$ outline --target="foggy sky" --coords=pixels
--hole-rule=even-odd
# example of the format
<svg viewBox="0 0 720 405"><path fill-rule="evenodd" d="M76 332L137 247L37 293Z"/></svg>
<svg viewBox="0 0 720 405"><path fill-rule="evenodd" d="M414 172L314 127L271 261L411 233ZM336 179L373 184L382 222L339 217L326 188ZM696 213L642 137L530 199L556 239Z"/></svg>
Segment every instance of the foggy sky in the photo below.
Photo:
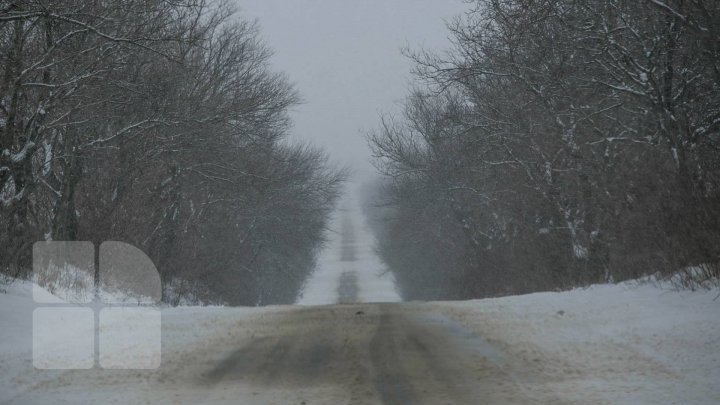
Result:
<svg viewBox="0 0 720 405"><path fill-rule="evenodd" d="M274 69L285 72L300 92L305 103L295 109L292 115L294 124L292 138L306 140L328 151L334 161L351 166L360 178L372 175L375 171L368 162L370 155L363 132L377 126L380 112L395 111L409 89L411 62L401 54L400 49L407 44L414 49L420 48L442 50L449 46L448 33L444 22L468 8L461 0L236 0L243 17L259 20L262 37L274 52L272 63Z"/></svg>

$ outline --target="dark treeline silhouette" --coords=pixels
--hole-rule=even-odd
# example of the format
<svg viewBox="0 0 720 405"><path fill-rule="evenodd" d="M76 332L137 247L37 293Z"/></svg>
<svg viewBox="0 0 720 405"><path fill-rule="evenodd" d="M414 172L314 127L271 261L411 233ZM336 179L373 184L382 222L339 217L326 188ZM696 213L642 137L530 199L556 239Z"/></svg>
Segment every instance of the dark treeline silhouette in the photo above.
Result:
<svg viewBox="0 0 720 405"><path fill-rule="evenodd" d="M176 303L185 299L248 305L292 302L314 263L315 252L322 242L322 231L345 175L331 166L322 152L306 146L294 146L283 140L289 128L288 109L297 104L299 97L283 75L272 72L267 64L270 52L259 38L256 24L240 20L229 3L209 0L124 0L102 1L72 0L0 0L0 271L11 276L27 277L31 268L32 243L43 240L117 240L131 243L147 253L161 273L165 302Z"/></svg>
<svg viewBox="0 0 720 405"><path fill-rule="evenodd" d="M453 48L445 52L407 52L414 61L418 85L406 100L403 116L384 116L380 127L368 135L384 179L376 191L371 212L382 258L393 268L405 299L468 298L568 288L589 283L619 281L657 272L667 275L684 270L690 277L717 278L720 253L720 2L713 0L587 0L581 1L475 0L468 13L449 24Z"/></svg>

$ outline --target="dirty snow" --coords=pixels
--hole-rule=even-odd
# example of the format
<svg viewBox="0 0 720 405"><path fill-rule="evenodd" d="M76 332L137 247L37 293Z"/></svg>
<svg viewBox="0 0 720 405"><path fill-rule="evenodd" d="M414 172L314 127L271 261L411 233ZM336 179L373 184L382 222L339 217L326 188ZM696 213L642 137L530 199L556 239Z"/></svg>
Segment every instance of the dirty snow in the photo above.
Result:
<svg viewBox="0 0 720 405"><path fill-rule="evenodd" d="M540 395L548 391L562 393L568 401L580 403L645 404L720 404L720 299L716 299L719 290L678 292L661 283L625 283L617 285L598 285L590 288L556 293L540 293L518 296L461 302L434 303L434 307L469 327L540 377L537 384L527 383L525 388Z"/></svg>

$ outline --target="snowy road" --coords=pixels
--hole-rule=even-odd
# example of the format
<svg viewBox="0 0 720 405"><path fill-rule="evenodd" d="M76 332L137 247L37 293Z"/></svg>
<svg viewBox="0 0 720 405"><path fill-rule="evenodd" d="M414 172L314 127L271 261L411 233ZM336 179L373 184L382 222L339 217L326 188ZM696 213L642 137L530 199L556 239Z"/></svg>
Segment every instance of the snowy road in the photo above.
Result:
<svg viewBox="0 0 720 405"><path fill-rule="evenodd" d="M336 212L328 233L328 243L319 258L316 270L308 281L298 305L326 305L339 303L368 302L397 302L401 300L395 286L393 275L374 252L375 242L373 235L366 225L356 198L349 197L341 204L342 208Z"/></svg>
<svg viewBox="0 0 720 405"><path fill-rule="evenodd" d="M32 365L32 314L35 307L28 284L13 285L7 294L0 294L0 368L0 403L17 404L174 404L236 404L240 405L471 404L720 404L720 300L714 300L719 291L672 292L649 285L604 285L560 293L549 293L462 302L400 303L391 278L372 251L372 239L357 216L357 210L347 210L336 219L331 240L298 305L257 308L190 307L162 308L162 364L157 370L37 370ZM59 321L50 327L62 335L69 326Z"/></svg>
<svg viewBox="0 0 720 405"><path fill-rule="evenodd" d="M264 319L263 323L254 325L261 336L229 353L226 357L199 377L196 383L211 392L219 391L228 394L243 384L263 392L286 392L285 396L272 398L282 403L373 404L474 404L480 399L485 403L529 403L531 398L523 396L522 382L516 373L507 370L499 352L483 340L446 318L431 317L419 307L409 304L356 305L318 307L277 313Z"/></svg>
<svg viewBox="0 0 720 405"><path fill-rule="evenodd" d="M0 404L84 404L107 403L130 404L326 404L330 405L381 404L716 404L720 398L718 387L720 348L717 293L664 294L651 286L625 290L619 285L555 294L551 293L456 303L404 303L332 305L315 307L227 308L170 308L163 310L163 361L158 370L34 370L28 352L18 352L19 345L3 348ZM15 322L14 332L0 331L0 335L21 338L25 335ZM12 295L19 302L29 301L27 297ZM564 315L555 313L563 307ZM614 316L624 310L624 317Z"/></svg>
<svg viewBox="0 0 720 405"><path fill-rule="evenodd" d="M77 403L163 403L308 404L475 404L479 401L490 404L539 403L526 395L521 370L514 370L500 352L479 336L445 316L429 311L430 305L419 304L357 304L324 306L310 308L280 307L250 312L230 309L174 312L165 316L163 362L159 370L92 370L46 371L30 369L15 379L15 394L7 400L13 404ZM546 403L562 403L553 398Z"/></svg>

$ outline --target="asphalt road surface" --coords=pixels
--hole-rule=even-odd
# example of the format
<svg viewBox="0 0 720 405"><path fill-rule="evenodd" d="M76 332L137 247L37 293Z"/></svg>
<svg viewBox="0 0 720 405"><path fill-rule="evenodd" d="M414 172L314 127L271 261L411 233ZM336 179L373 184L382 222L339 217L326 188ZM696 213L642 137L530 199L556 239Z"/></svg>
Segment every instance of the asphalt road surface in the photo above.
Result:
<svg viewBox="0 0 720 405"><path fill-rule="evenodd" d="M252 326L257 335L205 370L194 382L209 392L224 392L230 399L232 390L239 386L255 387L259 396L273 391L278 403L301 404L479 404L537 403L523 394L523 377L509 369L510 363L484 339L466 330L460 325L440 315L426 312L422 305L406 304L351 304L299 309L271 314Z"/></svg>
<svg viewBox="0 0 720 405"><path fill-rule="evenodd" d="M259 403L310 404L488 404L537 403L536 399L526 396L523 384L532 379L514 370L513 363L484 339L425 304L417 303L371 304L358 303L357 276L355 270L345 270L339 276L337 289L338 305L284 309L255 319L242 327L253 331L249 339L241 339L233 349L231 340L207 347L214 352L196 352L192 358L202 359L203 366L193 368L195 393L207 391L209 402L238 399L238 403L249 403L254 399ZM351 221L345 220L341 230L340 261L350 267L356 257L354 227ZM219 348L223 355L212 361Z"/></svg>

